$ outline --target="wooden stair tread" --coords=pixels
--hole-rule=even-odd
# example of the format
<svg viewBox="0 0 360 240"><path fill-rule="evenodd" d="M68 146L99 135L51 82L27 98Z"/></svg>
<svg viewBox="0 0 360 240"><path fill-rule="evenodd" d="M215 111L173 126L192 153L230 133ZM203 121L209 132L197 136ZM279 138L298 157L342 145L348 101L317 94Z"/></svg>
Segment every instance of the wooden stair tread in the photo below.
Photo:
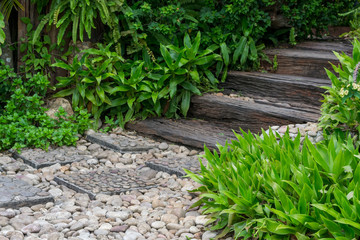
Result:
<svg viewBox="0 0 360 240"><path fill-rule="evenodd" d="M318 60L335 61L337 62L338 60L334 54L330 51L328 52L316 50L310 50L291 48L285 48L281 49L269 49L265 50L266 55L270 55L274 56L274 55L286 57L297 58L303 59L304 58Z"/></svg>
<svg viewBox="0 0 360 240"><path fill-rule="evenodd" d="M203 120L182 119L176 120L160 118L151 118L144 120L126 124L126 129L134 130L141 134L154 136L173 142L182 144L196 148L202 149L205 145L211 149L215 149L217 143L224 145L226 141L235 137L231 129L227 129L223 128L219 125Z"/></svg>
<svg viewBox="0 0 360 240"><path fill-rule="evenodd" d="M315 78L298 76L278 74L269 73L249 72L229 71L227 81L220 86L225 89L225 93L227 90L234 91L232 90L239 91L242 95L258 99L266 99L275 102L285 102L290 104L290 105L299 107L304 106L319 108L321 105L322 94L326 91L321 86L331 86L331 81L328 79Z"/></svg>
<svg viewBox="0 0 360 240"><path fill-rule="evenodd" d="M315 112L312 110L306 111L306 109L302 111L290 106L276 105L269 103L263 103L247 101L241 99L205 94L206 95L193 97L191 101L192 105L190 109L190 116L206 119L215 119L231 129L237 129L240 127L246 130L250 130L254 132L259 132L263 128L273 125L283 125L293 123L302 123L316 121L320 116L319 112Z"/></svg>
<svg viewBox="0 0 360 240"><path fill-rule="evenodd" d="M326 41L307 41L299 43L294 47L298 49L314 50L331 52L333 51L340 52L344 52L349 55L353 54L352 53L353 47L350 41L343 40L345 41L330 41L332 42Z"/></svg>

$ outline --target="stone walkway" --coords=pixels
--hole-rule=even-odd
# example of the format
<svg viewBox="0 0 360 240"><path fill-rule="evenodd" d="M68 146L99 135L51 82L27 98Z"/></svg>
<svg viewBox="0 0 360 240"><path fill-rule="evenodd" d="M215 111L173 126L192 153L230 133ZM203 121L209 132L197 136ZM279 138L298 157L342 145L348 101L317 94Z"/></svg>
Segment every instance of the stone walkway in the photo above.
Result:
<svg viewBox="0 0 360 240"><path fill-rule="evenodd" d="M86 139L81 139L75 147L50 148L48 152L38 149L25 149L20 153L13 152L8 154L0 153L0 166L2 170L0 180L0 239L118 239L131 240L140 239L209 239L216 234L206 230L204 226L207 220L200 213L198 208L190 209L191 205L197 200L196 195L187 192L197 186L194 182L184 177L184 168L199 170L197 156L199 152L182 146L172 145L164 142L160 143L131 133L119 130L111 134L94 133L90 131Z"/></svg>
<svg viewBox="0 0 360 240"><path fill-rule="evenodd" d="M47 152L39 149L25 149L20 153L0 153L0 240L9 239L15 240L20 239L34 240L39 239L121 239L125 240L196 239L209 240L217 235L204 226L207 221L198 208L190 209L190 206L198 200L197 196L187 191L200 186L189 179L184 177L183 167L197 172L200 167L197 156L199 152L185 147L156 141L138 136L134 133L118 130L110 134L95 133L90 131L86 139L79 140L76 147L63 147L51 149ZM315 124L290 125L290 135L295 136L298 128L303 135L308 134L314 142L322 138ZM282 135L286 131L286 126L272 128ZM131 152L131 147L136 149ZM229 236L226 240L233 239Z"/></svg>

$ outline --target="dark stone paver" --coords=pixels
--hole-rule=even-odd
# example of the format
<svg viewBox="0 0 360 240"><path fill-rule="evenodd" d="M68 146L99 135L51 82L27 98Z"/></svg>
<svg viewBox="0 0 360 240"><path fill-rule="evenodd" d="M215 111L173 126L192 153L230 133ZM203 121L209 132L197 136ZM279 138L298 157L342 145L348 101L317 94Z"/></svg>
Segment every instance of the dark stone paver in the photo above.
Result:
<svg viewBox="0 0 360 240"><path fill-rule="evenodd" d="M153 181L144 179L134 170L128 170L110 169L108 170L104 170L92 171L85 174L74 173L67 175L63 175L59 176L54 179L57 183L65 186L78 192L88 194L91 199L95 199L96 195L100 193L103 194L113 195L132 190L141 189L147 189L152 188L157 186Z"/></svg>
<svg viewBox="0 0 360 240"><path fill-rule="evenodd" d="M86 138L89 141L96 143L112 150L113 150L117 151L121 153L132 152L140 152L149 150L153 148L157 147L157 145L142 137L141 137L118 135L113 134L109 135L102 133L92 133L94 134L87 135Z"/></svg>
<svg viewBox="0 0 360 240"><path fill-rule="evenodd" d="M49 202L54 201L53 197L47 192L45 192L38 188L34 187L26 182L14 177L0 176L0 208L17 208L26 206L30 206Z"/></svg>
<svg viewBox="0 0 360 240"><path fill-rule="evenodd" d="M184 168L193 172L197 172L200 171L200 165L199 160L195 157L188 157L184 158L170 158L156 159L152 159L146 162L145 165L155 170L160 171L166 172L170 174L175 174L180 177L185 176L186 174L184 170L183 171Z"/></svg>
<svg viewBox="0 0 360 240"><path fill-rule="evenodd" d="M64 147L57 149L50 149L46 153L46 151L39 149L24 149L20 154L16 151L12 151L13 158L19 158L23 160L27 164L37 169L50 166L58 163L62 165L70 164L74 162L96 158L90 155L82 155L82 152L78 150L74 147Z"/></svg>

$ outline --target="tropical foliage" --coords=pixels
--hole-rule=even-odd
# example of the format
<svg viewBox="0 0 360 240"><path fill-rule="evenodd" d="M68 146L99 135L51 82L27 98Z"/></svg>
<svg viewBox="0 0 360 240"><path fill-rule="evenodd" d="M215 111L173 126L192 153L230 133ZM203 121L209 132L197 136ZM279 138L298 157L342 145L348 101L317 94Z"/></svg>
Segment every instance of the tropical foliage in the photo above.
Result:
<svg viewBox="0 0 360 240"><path fill-rule="evenodd" d="M202 164L200 174L195 174L187 171L190 177L203 185L196 190L201 193L199 201L194 206L202 205L204 215L209 213L209 223L213 223L211 230L222 230L218 237L224 236L233 231L235 239L345 239L358 239L360 235L360 214L359 210L360 202L360 169L359 152L350 137L343 139L332 136L329 141L320 143L314 146L307 138L301 148L300 139L300 133L293 141L287 132L283 138L271 132L267 134L263 132L262 137L241 131L241 135L236 133L237 139L223 146L219 146L219 150L212 153L206 148L204 157L208 162L206 167Z"/></svg>

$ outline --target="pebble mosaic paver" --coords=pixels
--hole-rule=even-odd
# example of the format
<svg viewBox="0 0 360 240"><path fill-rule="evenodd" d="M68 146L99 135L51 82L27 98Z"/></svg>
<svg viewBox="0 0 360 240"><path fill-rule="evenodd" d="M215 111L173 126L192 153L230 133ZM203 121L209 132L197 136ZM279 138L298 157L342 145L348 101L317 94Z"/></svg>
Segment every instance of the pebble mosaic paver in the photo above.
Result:
<svg viewBox="0 0 360 240"><path fill-rule="evenodd" d="M23 150L20 154L16 151L12 151L13 157L22 159L25 163L37 169L50 166L58 163L62 165L70 164L74 162L85 160L93 159L94 157L90 155L82 155L83 152L79 151L74 147L64 147L60 149L51 149L47 152L43 150L39 149L27 149Z"/></svg>
<svg viewBox="0 0 360 240"><path fill-rule="evenodd" d="M156 145L148 140L142 137L128 136L112 134L108 135L103 133L93 133L91 134L86 136L86 139L94 143L100 144L101 145L107 148L117 151L121 153L132 152L140 152L149 150L156 147Z"/></svg>
<svg viewBox="0 0 360 240"><path fill-rule="evenodd" d="M88 194L91 199L95 199L96 194L104 194L113 195L132 190L141 189L147 189L152 188L157 186L154 182L150 180L146 180L139 176L135 170L129 170L109 169L105 170L91 171L87 173L83 174L74 173L69 175L63 175L55 177L54 181L78 192Z"/></svg>
<svg viewBox="0 0 360 240"><path fill-rule="evenodd" d="M16 178L12 177L0 176L0 208L15 208L27 206L31 206L36 204L40 204L54 201L52 196L47 192L45 192L38 188L34 187L26 182Z"/></svg>
<svg viewBox="0 0 360 240"><path fill-rule="evenodd" d="M186 174L184 170L183 171L184 168L193 172L197 172L200 171L200 164L197 158L198 157L187 157L183 158L170 158L156 159L152 159L146 162L145 165L155 170L160 171L166 172L170 174L174 174L178 176L179 177L185 176Z"/></svg>

